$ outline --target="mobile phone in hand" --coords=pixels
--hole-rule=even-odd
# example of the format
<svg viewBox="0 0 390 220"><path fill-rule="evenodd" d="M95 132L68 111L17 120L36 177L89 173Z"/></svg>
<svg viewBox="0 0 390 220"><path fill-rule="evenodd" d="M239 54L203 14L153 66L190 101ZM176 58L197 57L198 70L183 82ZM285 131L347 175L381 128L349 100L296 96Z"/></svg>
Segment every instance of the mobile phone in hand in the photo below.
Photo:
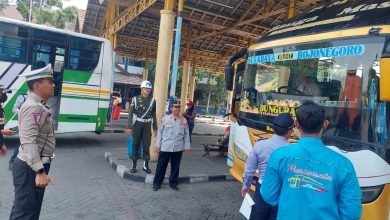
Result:
<svg viewBox="0 0 390 220"><path fill-rule="evenodd" d="M19 132L19 129L17 125L16 127L14 127L10 128L10 130L15 132Z"/></svg>

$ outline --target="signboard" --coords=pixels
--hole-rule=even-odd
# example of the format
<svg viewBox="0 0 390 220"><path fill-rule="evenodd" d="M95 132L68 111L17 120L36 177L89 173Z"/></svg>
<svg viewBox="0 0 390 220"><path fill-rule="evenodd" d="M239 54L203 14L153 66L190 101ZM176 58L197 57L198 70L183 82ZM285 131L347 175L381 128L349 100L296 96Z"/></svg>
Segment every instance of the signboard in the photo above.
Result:
<svg viewBox="0 0 390 220"><path fill-rule="evenodd" d="M270 62L272 63L277 61L296 60L311 59L315 59L331 57L359 56L364 54L365 50L365 45L358 44L356 45L349 45L334 47L322 48L297 51L281 53L270 54L260 55L248 57L248 64L262 63L266 62Z"/></svg>

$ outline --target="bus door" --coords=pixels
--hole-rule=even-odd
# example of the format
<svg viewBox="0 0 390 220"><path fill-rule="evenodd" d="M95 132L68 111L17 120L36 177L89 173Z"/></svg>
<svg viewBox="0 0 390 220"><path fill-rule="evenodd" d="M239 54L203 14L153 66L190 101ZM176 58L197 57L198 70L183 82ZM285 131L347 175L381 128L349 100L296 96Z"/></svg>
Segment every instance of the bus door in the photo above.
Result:
<svg viewBox="0 0 390 220"><path fill-rule="evenodd" d="M245 67L246 63L244 62L242 62L237 65L236 70L234 82L233 98L232 101L231 112L233 112L237 114L239 113L240 103L242 88L243 76L245 71Z"/></svg>
<svg viewBox="0 0 390 220"><path fill-rule="evenodd" d="M52 111L53 124L56 131L58 127L58 119L60 108L60 102L62 82L66 50L66 46L60 44L36 41L33 41L32 45L31 60L32 69L37 69L42 68L49 64L52 64L53 70L53 77L55 85L54 93L53 97L49 99L48 104Z"/></svg>

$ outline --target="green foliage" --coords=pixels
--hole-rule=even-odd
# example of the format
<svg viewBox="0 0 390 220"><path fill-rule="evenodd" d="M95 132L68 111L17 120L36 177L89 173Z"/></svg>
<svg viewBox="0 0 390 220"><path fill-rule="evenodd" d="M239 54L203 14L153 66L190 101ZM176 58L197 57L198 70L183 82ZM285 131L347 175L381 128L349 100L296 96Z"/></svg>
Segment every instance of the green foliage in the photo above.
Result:
<svg viewBox="0 0 390 220"><path fill-rule="evenodd" d="M154 85L156 69L156 62L148 62L148 81L149 81Z"/></svg>
<svg viewBox="0 0 390 220"><path fill-rule="evenodd" d="M74 6L67 7L63 9L61 0L47 0L45 5L41 5L41 1L37 0L33 0L32 16L32 20L36 23L41 24L48 24L55 27L60 28L64 28L66 23L74 21L76 18L78 9ZM21 14L26 21L29 21L30 0L17 0L17 9Z"/></svg>
<svg viewBox="0 0 390 220"><path fill-rule="evenodd" d="M182 82L183 72L183 68L182 68L178 69L178 71L176 81L176 87L175 96L179 98L181 97L181 92Z"/></svg>
<svg viewBox="0 0 390 220"><path fill-rule="evenodd" d="M227 98L225 86L225 82L224 75L219 75L215 76L216 85L212 86L211 89L211 94L212 92L211 98L211 102L214 107L215 107L215 111L218 112L221 106Z"/></svg>
<svg viewBox="0 0 390 220"><path fill-rule="evenodd" d="M210 93L210 101L211 105L215 107L215 112L219 112L219 109L222 105L227 99L225 84L224 75L215 75L215 73L208 72L200 70L196 72L196 78L198 83L200 79L208 78L208 84L206 92L208 97Z"/></svg>
<svg viewBox="0 0 390 220"><path fill-rule="evenodd" d="M5 9L5 8L8 4L8 0L0 0L0 12Z"/></svg>

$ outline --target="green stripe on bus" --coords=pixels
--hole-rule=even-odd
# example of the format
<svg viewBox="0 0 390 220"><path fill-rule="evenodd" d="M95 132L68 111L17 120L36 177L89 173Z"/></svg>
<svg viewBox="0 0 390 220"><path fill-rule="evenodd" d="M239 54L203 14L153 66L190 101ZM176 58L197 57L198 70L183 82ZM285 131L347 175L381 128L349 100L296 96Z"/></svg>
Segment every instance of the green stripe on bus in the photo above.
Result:
<svg viewBox="0 0 390 220"><path fill-rule="evenodd" d="M92 71L81 71L75 70L65 69L63 75L63 81L81 83L88 83L93 73Z"/></svg>
<svg viewBox="0 0 390 220"><path fill-rule="evenodd" d="M96 124L96 129L94 130L98 131L102 131L104 128L106 124L106 123L108 108L98 108L98 116L100 119L100 127L99 127L97 122Z"/></svg>
<svg viewBox="0 0 390 220"><path fill-rule="evenodd" d="M103 101L109 101L109 99L98 98L83 96L75 96L65 95L60 96L63 98L76 99L90 100Z"/></svg>
<svg viewBox="0 0 390 220"><path fill-rule="evenodd" d="M96 115L84 115L66 114L60 114L59 117L59 121L62 122L66 122L83 123L96 123L97 117Z"/></svg>

